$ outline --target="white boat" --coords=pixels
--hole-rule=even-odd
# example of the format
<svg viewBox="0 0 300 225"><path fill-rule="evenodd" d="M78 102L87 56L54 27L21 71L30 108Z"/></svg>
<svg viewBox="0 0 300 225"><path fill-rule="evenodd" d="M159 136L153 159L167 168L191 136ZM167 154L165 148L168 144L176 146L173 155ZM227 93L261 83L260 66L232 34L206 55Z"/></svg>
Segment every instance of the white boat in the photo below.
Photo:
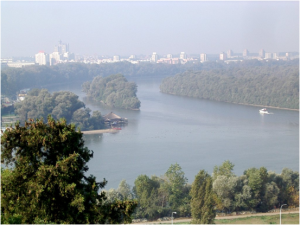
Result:
<svg viewBox="0 0 300 225"><path fill-rule="evenodd" d="M262 108L264 109L261 109L258 111L262 114L268 114L268 110L267 112L266 108Z"/></svg>

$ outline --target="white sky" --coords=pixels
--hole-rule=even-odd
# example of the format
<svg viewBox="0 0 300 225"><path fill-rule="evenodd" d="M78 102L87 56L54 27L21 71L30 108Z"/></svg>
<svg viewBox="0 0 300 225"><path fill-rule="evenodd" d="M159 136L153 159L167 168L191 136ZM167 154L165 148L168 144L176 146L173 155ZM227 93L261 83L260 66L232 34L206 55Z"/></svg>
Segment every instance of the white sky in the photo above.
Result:
<svg viewBox="0 0 300 225"><path fill-rule="evenodd" d="M69 43L70 51L78 54L101 55L121 55L142 54L149 55L155 52L160 55L171 53L178 54L183 51L188 54L217 53L231 49L235 52L241 52L246 48L252 53L256 53L263 48L267 52L280 52L299 51L299 1L285 2L274 1L262 2L258 1L252 2L237 1L231 2L222 1L218 2L193 1L189 2L170 1L144 2L146 1L114 2L98 1L84 2L80 1L72 2L68 1L64 2L17 2L1 1L1 57L22 56L33 56L41 49L50 54L61 39L63 43Z"/></svg>

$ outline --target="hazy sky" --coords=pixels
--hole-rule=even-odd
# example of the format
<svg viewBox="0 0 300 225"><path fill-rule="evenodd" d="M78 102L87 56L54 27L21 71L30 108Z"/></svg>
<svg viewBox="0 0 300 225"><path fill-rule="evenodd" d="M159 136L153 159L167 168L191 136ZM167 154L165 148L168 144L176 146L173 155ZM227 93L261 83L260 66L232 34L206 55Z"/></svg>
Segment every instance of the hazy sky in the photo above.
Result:
<svg viewBox="0 0 300 225"><path fill-rule="evenodd" d="M108 2L100 1L84 2L80 1L70 2L9 2L1 1L1 57L20 56L32 56L41 50L51 53L60 40L65 43L69 43L70 51L78 54L117 55L125 56L133 54L142 54L149 55L155 52L160 55L169 53L178 54L183 51L188 54L211 53L219 53L230 49L236 52L241 52L246 48L253 54L263 48L267 52L278 52L299 51L299 2L295 1L291 2L262 2L258 1L252 2L238 1L230 2L212 2L196 1L186 2L154 1Z"/></svg>

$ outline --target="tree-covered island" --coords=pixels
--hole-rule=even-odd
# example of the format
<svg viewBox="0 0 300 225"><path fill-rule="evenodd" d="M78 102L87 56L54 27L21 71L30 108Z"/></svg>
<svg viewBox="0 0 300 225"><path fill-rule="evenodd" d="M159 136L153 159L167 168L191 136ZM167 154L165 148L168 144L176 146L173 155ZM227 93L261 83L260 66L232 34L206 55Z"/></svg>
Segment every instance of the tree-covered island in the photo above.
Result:
<svg viewBox="0 0 300 225"><path fill-rule="evenodd" d="M137 85L133 82L128 82L124 76L120 74L115 74L107 77L103 77L99 76L95 77L92 82L87 82L83 83L82 87L84 92L89 96L90 96L97 101L101 102L107 105L118 108L122 108L136 110L140 109L140 102L136 95L137 89Z"/></svg>
<svg viewBox="0 0 300 225"><path fill-rule="evenodd" d="M190 97L234 103L275 107L293 109L299 109L299 64L286 64L280 65L272 64L268 66L240 67L236 67L219 69L195 71L189 71L170 77L164 79L161 84L160 87L161 92L171 94Z"/></svg>

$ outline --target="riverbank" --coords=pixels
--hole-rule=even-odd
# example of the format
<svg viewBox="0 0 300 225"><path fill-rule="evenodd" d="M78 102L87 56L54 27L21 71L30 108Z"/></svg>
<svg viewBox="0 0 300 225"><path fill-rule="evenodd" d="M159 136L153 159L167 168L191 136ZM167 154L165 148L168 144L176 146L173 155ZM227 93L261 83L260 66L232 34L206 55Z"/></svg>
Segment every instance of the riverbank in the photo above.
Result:
<svg viewBox="0 0 300 225"><path fill-rule="evenodd" d="M96 130L84 131L80 131L84 134L96 134L111 133L115 133L119 132L119 130L113 129L102 129L100 130Z"/></svg>
<svg viewBox="0 0 300 225"><path fill-rule="evenodd" d="M274 212L270 213L259 213L244 215L226 216L215 217L215 224L220 224L223 222L218 223L218 220L233 220L231 221L238 219L248 219L257 217L276 216L277 216L281 213L277 212ZM191 222L192 218L174 218L173 223L174 224L188 224ZM144 221L146 222L136 223L131 223L134 224L170 224L170 221ZM296 211L281 212L282 215L291 215L289 214L299 215L299 211L295 210ZM237 224L241 224L241 220L240 222Z"/></svg>
<svg viewBox="0 0 300 225"><path fill-rule="evenodd" d="M234 104L241 105L252 106L264 108L269 108L285 110L298 111L299 113L299 107L298 109L286 108L279 107L273 106L262 105L252 104L242 103L236 102L224 101L220 101L213 99L205 99L211 101L222 102ZM172 95L175 96L185 97L197 99L203 100L203 99L196 97L189 96L185 95L179 95L172 93L164 92L160 91L161 93L166 94Z"/></svg>

